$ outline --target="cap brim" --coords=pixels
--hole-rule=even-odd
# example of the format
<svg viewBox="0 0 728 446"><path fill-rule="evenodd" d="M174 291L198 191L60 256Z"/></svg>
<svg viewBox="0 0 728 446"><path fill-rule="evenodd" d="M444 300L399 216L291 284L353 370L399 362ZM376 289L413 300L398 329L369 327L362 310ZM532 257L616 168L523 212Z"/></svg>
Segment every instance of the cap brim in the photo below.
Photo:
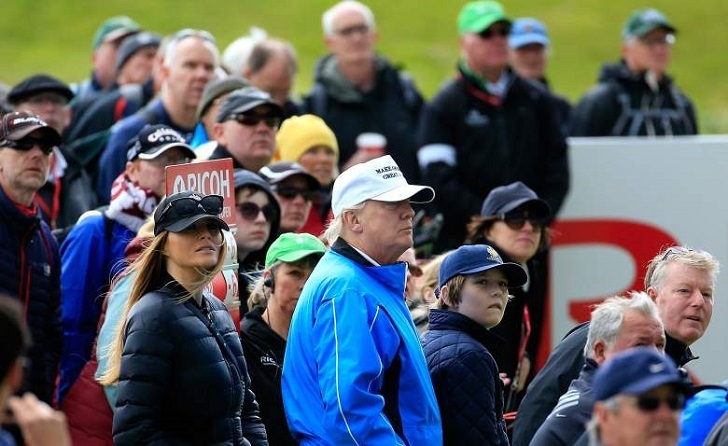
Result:
<svg viewBox="0 0 728 446"><path fill-rule="evenodd" d="M50 140L53 145L58 146L61 142L61 138L59 134L52 127L48 126L38 125L37 124L28 127L11 132L6 138L7 140L17 141L25 137L31 133L37 130L42 130L44 134L43 138Z"/></svg>
<svg viewBox="0 0 728 446"><path fill-rule="evenodd" d="M514 201L503 207L502 213L506 214L521 206L526 205L534 211L531 216L539 218L539 217L546 218L550 216L551 214L550 206L543 200L539 199L527 198L522 199Z"/></svg>
<svg viewBox="0 0 728 446"><path fill-rule="evenodd" d="M180 232L195 224L201 220L208 219L213 220L220 224L221 227L226 230L229 230L229 227L227 223L219 217L208 214L199 214L184 218L162 229L171 232ZM155 234L157 233L155 230Z"/></svg>
<svg viewBox="0 0 728 446"><path fill-rule="evenodd" d="M546 47L550 43L548 38L540 34L533 33L519 36L513 36L509 38L509 46L513 49L517 49L524 46L532 44L540 44Z"/></svg>
<svg viewBox="0 0 728 446"><path fill-rule="evenodd" d="M472 24L468 29L467 33L479 33L484 31L496 23L502 22L507 24L510 26L513 22L504 15L499 15L494 17L484 17L480 20Z"/></svg>
<svg viewBox="0 0 728 446"><path fill-rule="evenodd" d="M140 30L137 28L132 28L122 27L108 33L104 36L102 42L104 43L111 42L130 35L138 33Z"/></svg>
<svg viewBox="0 0 728 446"><path fill-rule="evenodd" d="M458 275L470 275L496 268L502 270L508 281L508 288L514 288L522 286L527 282L528 278L526 273L520 265L510 262L506 262L501 264L494 264L478 267L458 273Z"/></svg>
<svg viewBox="0 0 728 446"><path fill-rule="evenodd" d="M172 143L166 145L160 146L153 151L140 153L138 154L137 158L143 160L153 160L167 151L174 148L178 148L182 150L191 159L195 159L197 156L194 151L190 146L186 144L176 143Z"/></svg>
<svg viewBox="0 0 728 446"><path fill-rule="evenodd" d="M434 199L435 193L433 189L429 186L413 185L406 184L397 187L391 190L374 197L370 198L370 200L386 202L397 202L407 200L413 203L429 203Z"/></svg>

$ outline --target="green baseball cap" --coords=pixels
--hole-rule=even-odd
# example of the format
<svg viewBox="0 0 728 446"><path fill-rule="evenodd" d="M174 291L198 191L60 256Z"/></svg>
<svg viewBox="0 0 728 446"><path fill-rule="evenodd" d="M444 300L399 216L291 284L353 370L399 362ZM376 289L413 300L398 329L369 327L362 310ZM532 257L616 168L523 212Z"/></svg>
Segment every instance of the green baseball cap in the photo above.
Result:
<svg viewBox="0 0 728 446"><path fill-rule="evenodd" d="M323 242L313 235L306 233L284 233L277 238L271 245L267 252L265 262L265 269L270 268L275 262L280 261L287 263L292 263L311 255L323 255L326 251L326 247Z"/></svg>
<svg viewBox="0 0 728 446"><path fill-rule="evenodd" d="M622 33L623 38L639 37L643 36L653 30L659 28L665 29L672 33L677 33L676 29L669 21L663 13L655 9L640 9L633 12L625 24Z"/></svg>
<svg viewBox="0 0 728 446"><path fill-rule="evenodd" d="M115 16L104 21L96 31L93 40L93 49L96 50L102 43L114 40L124 36L139 32L141 29L140 25L138 24L128 16Z"/></svg>
<svg viewBox="0 0 728 446"><path fill-rule="evenodd" d="M495 1L489 0L468 2L460 11L457 22L459 34L461 35L473 33L479 33L485 30L495 23L503 21L511 25L511 20L507 17L501 4Z"/></svg>

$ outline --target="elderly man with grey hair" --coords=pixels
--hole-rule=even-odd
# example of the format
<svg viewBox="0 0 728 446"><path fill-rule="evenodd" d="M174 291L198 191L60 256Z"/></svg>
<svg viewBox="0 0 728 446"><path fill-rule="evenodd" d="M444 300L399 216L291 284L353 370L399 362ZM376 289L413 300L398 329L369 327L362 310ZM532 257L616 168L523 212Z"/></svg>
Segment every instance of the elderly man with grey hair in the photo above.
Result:
<svg viewBox="0 0 728 446"><path fill-rule="evenodd" d="M386 153L392 156L401 168L406 178L417 180L419 173L416 157L417 144L416 136L424 100L411 78L375 50L375 46L379 39L374 14L368 6L356 0L345 0L337 3L322 14L322 24L325 44L329 54L319 60L315 69L315 81L312 89L303 101L302 107L304 112L320 116L337 136L340 151L339 168L344 171L349 166L367 161L382 154L356 144L359 134L372 132L382 134L386 139Z"/></svg>
<svg viewBox="0 0 728 446"><path fill-rule="evenodd" d="M591 316L586 345L584 349L585 363L578 378L572 381L567 392L560 397L558 403L537 432L530 444L535 446L540 445L572 445L585 432L585 425L591 417L594 401L592 390L592 381L597 368L616 353L629 348L641 346L653 347L663 353L665 346L664 327L658 315L657 306L645 292L633 292L630 298L612 296L596 307Z"/></svg>
<svg viewBox="0 0 728 446"><path fill-rule="evenodd" d="M432 188L408 184L392 157L384 156L352 167L341 174L334 183L332 193L333 222L325 234L332 247L322 258L305 284L291 322L283 369L282 390L288 424L294 439L302 445L336 444L441 445L443 433L438 405L419 338L404 298L407 264L397 260L413 243L412 221L414 213L410 202L430 202L434 196Z"/></svg>
<svg viewBox="0 0 728 446"><path fill-rule="evenodd" d="M664 325L666 339L665 352L679 367L696 358L689 347L703 335L711 320L713 308L713 296L720 268L719 263L710 253L681 246L673 246L662 251L651 260L645 274L645 290L657 306L659 315ZM584 364L583 351L587 338L588 324L582 324L574 329L554 348L545 365L532 382L520 407L515 425L513 445L528 445L535 433L557 403L559 396L565 393L570 382L578 377L579 371Z"/></svg>

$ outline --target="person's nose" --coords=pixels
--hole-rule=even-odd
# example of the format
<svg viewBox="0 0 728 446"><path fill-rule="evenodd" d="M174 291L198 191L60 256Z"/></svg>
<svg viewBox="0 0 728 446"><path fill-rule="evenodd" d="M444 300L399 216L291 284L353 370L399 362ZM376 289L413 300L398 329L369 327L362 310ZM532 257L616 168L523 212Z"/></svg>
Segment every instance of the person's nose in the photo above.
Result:
<svg viewBox="0 0 728 446"><path fill-rule="evenodd" d="M414 217L415 213L409 201L404 201L402 204L403 215L403 219L411 219Z"/></svg>

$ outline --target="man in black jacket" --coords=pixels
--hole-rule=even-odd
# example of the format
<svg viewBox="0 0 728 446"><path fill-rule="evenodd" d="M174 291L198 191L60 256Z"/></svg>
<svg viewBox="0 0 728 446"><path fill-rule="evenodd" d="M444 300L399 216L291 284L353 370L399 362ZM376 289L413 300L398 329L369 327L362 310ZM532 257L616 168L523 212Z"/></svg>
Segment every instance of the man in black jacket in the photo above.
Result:
<svg viewBox="0 0 728 446"><path fill-rule="evenodd" d="M46 403L52 403L62 341L60 310L60 259L57 243L48 226L41 218L40 210L35 200L37 192L45 183L53 150L62 141L58 132L35 115L27 112L14 112L3 116L0 128L0 292L17 298L24 306L24 319L32 336L33 344L29 351L22 390L29 390Z"/></svg>
<svg viewBox="0 0 728 446"><path fill-rule="evenodd" d="M697 121L693 105L688 97L677 88L670 77L666 75L677 30L660 11L653 9L643 9L634 12L623 28L622 60L616 63L603 65L597 84L580 101L573 111L570 132L570 136L659 136L690 135L698 133Z"/></svg>
<svg viewBox="0 0 728 446"><path fill-rule="evenodd" d="M374 16L370 8L358 1L348 0L338 3L324 13L322 19L325 42L330 53L318 62L315 72L315 83L309 95L304 98L303 108L305 112L320 116L336 134L340 150L339 165L341 172L352 165L370 160L384 154L366 150L355 143L359 134L372 132L381 134L387 139L385 153L392 156L401 169L404 176L414 182L420 177L416 159L416 133L421 110L424 102L412 80L374 50L378 37Z"/></svg>
<svg viewBox="0 0 728 446"><path fill-rule="evenodd" d="M677 246L666 249L655 256L648 266L645 276L645 290L657 305L660 317L664 324L666 337L665 353L680 367L696 358L689 347L702 336L709 324L713 308L713 295L719 269L719 262L708 252ZM556 404L559 397L565 392L570 379L576 379L583 364L583 352L587 339L588 324L584 324L572 332L555 348L542 369L532 382L520 407L514 430L513 446L528 445L535 433Z"/></svg>
<svg viewBox="0 0 728 446"><path fill-rule="evenodd" d="M560 128L554 104L549 93L540 86L522 79L508 67L508 35L512 24L499 3L484 0L468 3L462 10L458 19L461 47L457 78L447 83L425 108L420 125L420 146L418 158L423 180L438 191L435 206L444 213L444 228L437 243L436 251L456 247L464 240L466 223L471 215L476 215L486 195L495 187L521 180L547 202L555 215L561 207L569 186L567 144Z"/></svg>

